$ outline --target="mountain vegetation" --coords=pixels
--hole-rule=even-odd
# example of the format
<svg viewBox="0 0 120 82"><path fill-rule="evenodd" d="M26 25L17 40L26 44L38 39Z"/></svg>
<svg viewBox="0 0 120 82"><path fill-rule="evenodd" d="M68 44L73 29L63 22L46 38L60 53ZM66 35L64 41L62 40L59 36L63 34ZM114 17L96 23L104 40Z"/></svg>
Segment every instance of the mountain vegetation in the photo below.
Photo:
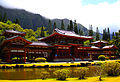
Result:
<svg viewBox="0 0 120 82"><path fill-rule="evenodd" d="M48 36L48 29L47 31L46 27L38 27L36 31L35 31L31 29L23 29L19 24L11 23L13 22L9 20L7 21L5 22L7 23L0 22L0 34L1 34L6 30L14 30L22 32L25 32L26 34L26 36L24 38L30 41L37 41L37 38L45 37ZM0 36L0 42L2 42L5 38L5 36Z"/></svg>
<svg viewBox="0 0 120 82"><path fill-rule="evenodd" d="M31 29L35 31L35 29L36 31L38 27L42 27L42 26L46 27L49 31L49 34L51 34L54 28L64 29L67 30L68 26L70 26L70 30L72 31L75 29L73 28L74 22L72 20L64 19L50 19L46 18L39 14L35 14L24 10L22 9L11 9L5 8L1 6L0 7L0 19L2 15L2 18L3 16L2 22L4 22L8 20L8 19L13 22L13 23L17 23L18 24L24 29ZM78 23L77 24L76 22L78 31L80 29L83 33L84 31L84 35L88 35L88 29L86 28L82 25ZM6 17L7 19L5 19Z"/></svg>

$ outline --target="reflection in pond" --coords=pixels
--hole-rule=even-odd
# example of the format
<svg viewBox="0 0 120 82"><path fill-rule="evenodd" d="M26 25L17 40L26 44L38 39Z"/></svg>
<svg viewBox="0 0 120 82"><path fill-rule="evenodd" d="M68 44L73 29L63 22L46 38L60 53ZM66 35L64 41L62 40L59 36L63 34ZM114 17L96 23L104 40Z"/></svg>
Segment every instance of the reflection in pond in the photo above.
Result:
<svg viewBox="0 0 120 82"><path fill-rule="evenodd" d="M9 80L18 80L33 79L40 79L40 72L42 71L46 71L50 73L50 78L54 78L53 72L56 70L62 69L64 68L19 68L15 69L0 69L0 79L4 80L2 79ZM70 77L74 77L74 76L75 72L74 74L75 70L78 70L76 69L80 67L67 67L63 69L67 69L71 71ZM87 76L94 76L94 71L96 67L94 66L91 66L87 68L90 68L88 73Z"/></svg>

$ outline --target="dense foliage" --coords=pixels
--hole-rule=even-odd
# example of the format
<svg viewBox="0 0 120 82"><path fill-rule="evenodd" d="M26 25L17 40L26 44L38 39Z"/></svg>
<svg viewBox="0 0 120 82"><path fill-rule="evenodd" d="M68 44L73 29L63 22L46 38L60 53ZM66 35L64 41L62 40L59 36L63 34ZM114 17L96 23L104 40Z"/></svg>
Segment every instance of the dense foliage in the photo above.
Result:
<svg viewBox="0 0 120 82"><path fill-rule="evenodd" d="M46 62L46 59L42 57L38 58L37 59L36 57L35 62Z"/></svg>
<svg viewBox="0 0 120 82"><path fill-rule="evenodd" d="M45 71L41 71L40 74L40 78L43 80L47 79L50 75L49 72Z"/></svg>
<svg viewBox="0 0 120 82"><path fill-rule="evenodd" d="M80 78L78 79L85 79L85 77L89 69L86 67L82 67L78 68L75 72L77 74L74 74L78 77Z"/></svg>
<svg viewBox="0 0 120 82"><path fill-rule="evenodd" d="M108 76L116 76L120 75L120 63L116 62L108 62L110 63L105 63L104 66L105 69L104 69Z"/></svg>
<svg viewBox="0 0 120 82"><path fill-rule="evenodd" d="M93 28L91 24L89 27L89 34L87 35L92 36L93 36ZM90 42L93 42L93 40L90 40Z"/></svg>
<svg viewBox="0 0 120 82"><path fill-rule="evenodd" d="M99 30L97 26L96 31L96 41L100 40Z"/></svg>
<svg viewBox="0 0 120 82"><path fill-rule="evenodd" d="M36 37L37 38L40 38L44 36L44 37L48 36L48 29L47 31L46 27L37 27L39 28L35 31L31 29L24 29L18 24L12 23L12 21L8 20L7 19L6 23L0 22L0 34L1 34L6 30L17 30L15 31L25 32L26 34L25 38L30 41L37 41ZM3 42L1 41L5 39L5 36L0 36L0 42ZM41 37L41 35L42 35L42 36Z"/></svg>
<svg viewBox="0 0 120 82"><path fill-rule="evenodd" d="M66 80L66 77L67 79L70 73L70 71L66 69L62 69L60 70L56 70L54 73L54 74L58 80Z"/></svg>
<svg viewBox="0 0 120 82"><path fill-rule="evenodd" d="M105 56L104 55L100 55L99 57L98 55L98 59L104 61L105 60Z"/></svg>
<svg viewBox="0 0 120 82"><path fill-rule="evenodd" d="M103 29L103 38L101 39L108 41L110 40L110 31L108 27L108 29L104 28L106 29Z"/></svg>

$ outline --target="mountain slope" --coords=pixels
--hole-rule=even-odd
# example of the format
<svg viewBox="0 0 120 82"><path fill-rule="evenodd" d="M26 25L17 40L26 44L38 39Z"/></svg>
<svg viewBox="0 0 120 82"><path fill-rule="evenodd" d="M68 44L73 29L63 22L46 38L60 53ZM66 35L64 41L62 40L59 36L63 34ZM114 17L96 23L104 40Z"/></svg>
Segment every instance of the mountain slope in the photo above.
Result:
<svg viewBox="0 0 120 82"><path fill-rule="evenodd" d="M0 7L0 12L2 15L3 17L4 13L7 13L7 18L11 20L12 21L16 19L19 19L20 23L20 24L22 27L22 28L26 29L24 28L36 30L38 26L39 27L44 26L48 28L48 21L50 20L44 17L39 14L34 14L29 12L22 9L11 9L5 8L1 6ZM62 19L54 19L50 21L52 21L52 25L53 27L53 23L56 22L56 25L59 29L61 25L61 21ZM88 29L83 26L84 25L78 24L78 28L83 30L83 31L85 34L86 36L88 32ZM63 19L64 23L66 29L68 25L70 20L66 19Z"/></svg>

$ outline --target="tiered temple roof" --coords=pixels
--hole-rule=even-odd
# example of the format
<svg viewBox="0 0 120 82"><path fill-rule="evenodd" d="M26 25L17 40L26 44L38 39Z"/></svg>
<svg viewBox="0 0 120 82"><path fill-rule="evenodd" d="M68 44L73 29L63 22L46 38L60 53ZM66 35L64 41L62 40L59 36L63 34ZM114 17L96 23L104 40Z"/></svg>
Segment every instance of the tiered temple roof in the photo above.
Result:
<svg viewBox="0 0 120 82"><path fill-rule="evenodd" d="M51 45L44 42L33 42L29 45L32 46L51 46Z"/></svg>
<svg viewBox="0 0 120 82"><path fill-rule="evenodd" d="M54 37L58 38L58 36L61 38L68 38L77 39L83 41L94 39L92 37L88 36L83 36L79 35L72 31L59 30L57 27L55 30L54 28L54 33L51 35L47 37L43 38L40 38L37 40L42 41L46 41L52 39Z"/></svg>
<svg viewBox="0 0 120 82"><path fill-rule="evenodd" d="M12 30L5 30L5 31L2 35L7 37L7 36L11 35L12 33L14 37L14 35L19 35L24 36L27 34L25 32L21 32ZM12 36L10 36L10 37L11 37Z"/></svg>
<svg viewBox="0 0 120 82"><path fill-rule="evenodd" d="M93 42L90 44L97 44L102 43L100 44L104 43L102 44L107 44L108 42L100 40L98 41Z"/></svg>
<svg viewBox="0 0 120 82"><path fill-rule="evenodd" d="M90 47L92 48L90 49L117 49L117 47L113 45L106 45L108 46L102 44L108 44L108 42L99 40L99 41L92 42L91 44L98 44ZM98 45L99 45L99 46L98 47ZM102 45L103 45L103 46L102 47Z"/></svg>

